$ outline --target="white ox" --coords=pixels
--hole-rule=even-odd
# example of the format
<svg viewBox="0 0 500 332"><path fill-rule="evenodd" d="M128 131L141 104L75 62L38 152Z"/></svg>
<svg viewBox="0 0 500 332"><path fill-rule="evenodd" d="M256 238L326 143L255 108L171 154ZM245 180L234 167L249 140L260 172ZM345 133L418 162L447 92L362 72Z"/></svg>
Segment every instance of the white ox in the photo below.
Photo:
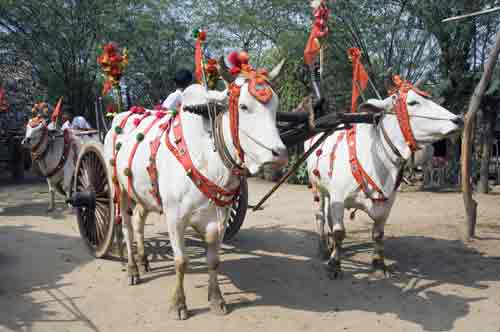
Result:
<svg viewBox="0 0 500 332"><path fill-rule="evenodd" d="M161 134L161 143L156 158L158 173L158 184L161 207L151 194L152 182L146 168L150 161L150 142L159 135L160 125L168 120L167 116L152 127L139 145L127 176L128 161L139 132L143 132L155 119L155 113L143 119L137 128L133 122L142 115L132 115L116 140L121 144L116 156L113 155L113 144L114 130L130 112L118 114L113 121L112 128L105 138L105 158L116 165L117 183L121 190L120 205L124 234L128 255L128 272L130 283L134 284L140 280L140 274L147 272L148 264L144 252L144 226L146 217L149 212L163 213L167 226L175 260L176 278L175 290L171 302L170 313L177 319L186 319L188 315L184 291L183 282L188 260L184 238L186 228L190 226L207 242L207 261L209 276L208 294L211 310L216 313L223 314L227 312L226 306L220 290L217 278L217 271L219 264L219 249L225 230L225 221L228 216L228 208L215 205L195 186L184 168L167 147L165 141L165 133ZM283 166L287 161L287 151L280 138L276 125L276 113L279 101L277 95L273 92L271 101L265 104L260 103L249 92L248 81L241 86L241 93L238 101L239 133L241 147L245 154L245 168L254 174L265 164ZM235 176L222 160L219 152L215 151L209 119L181 110L180 115L185 140L194 165L202 174L219 186L229 191L239 186L239 177ZM227 92L210 92L208 96L202 85L190 85L183 94L183 110L186 105L204 105L210 100L227 101ZM233 159L238 160L230 128L228 111L222 114L222 133L225 144ZM132 255L132 244L134 236L137 243L137 256ZM172 128L167 138L176 145ZM131 179L130 199L127 193L129 175ZM133 207L129 205L135 205L133 218L130 214ZM274 71L268 76L275 77L278 73ZM109 171L113 172L112 164Z"/></svg>
<svg viewBox="0 0 500 332"><path fill-rule="evenodd" d="M95 141L99 138L95 135L82 133L68 129L64 131L58 130L49 130L47 123L42 117L36 117L30 120L26 128L25 136L22 142L23 146L31 150L32 160L42 175L47 178L49 193L49 201L48 212L53 211L55 206L55 191L66 198L69 198L72 187L73 176L79 152L82 144L88 141ZM65 146L67 147L65 152Z"/></svg>
<svg viewBox="0 0 500 332"><path fill-rule="evenodd" d="M396 94L384 100L370 100L360 106L361 111L382 112L382 117L377 125L367 124L357 124L356 146L359 163L382 191L387 201L373 201L362 190L352 174L346 137L337 146L333 168L332 177L329 176L330 166L330 154L340 132L334 134L326 140L320 158L314 152L307 161L309 175L315 197L317 230L319 235L319 253L329 258L327 266L335 279L341 275L341 250L342 242L345 237L344 209L358 209L366 212L373 221L372 238L374 242L374 254L372 264L377 273L383 272L387 276L388 271L384 262L383 241L385 224L395 200L397 183L402 167L411 156L411 151L405 140L394 110L398 98ZM440 140L458 131L463 120L430 100L410 90L407 96L407 107L410 125L418 147ZM325 234L325 225L327 221L331 231L331 237ZM369 187L368 193L376 198L377 193ZM381 128L385 128L388 137L385 138ZM305 147L309 147L311 143L306 142Z"/></svg>

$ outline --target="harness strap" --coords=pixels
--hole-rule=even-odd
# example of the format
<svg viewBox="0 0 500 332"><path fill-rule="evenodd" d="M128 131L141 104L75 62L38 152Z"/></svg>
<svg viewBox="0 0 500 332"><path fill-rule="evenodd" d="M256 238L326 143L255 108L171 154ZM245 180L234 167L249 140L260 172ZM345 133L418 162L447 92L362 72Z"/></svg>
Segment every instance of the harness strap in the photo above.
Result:
<svg viewBox="0 0 500 332"><path fill-rule="evenodd" d="M385 140L394 154L400 159L404 159L400 152L394 144L390 138L383 124L383 118L380 123L380 127Z"/></svg>
<svg viewBox="0 0 500 332"><path fill-rule="evenodd" d="M335 153L336 155L336 151L340 143L343 139L345 136L345 131L342 131L337 137L336 141L332 148L332 150L330 154L330 161L328 177L332 178L333 174L334 163L336 158Z"/></svg>
<svg viewBox="0 0 500 332"><path fill-rule="evenodd" d="M156 159L159 148L161 144L161 137L165 131L169 131L171 123L171 118L159 126L159 131L155 139L150 142L150 153L149 164L146 168L150 178L152 187L149 191L155 199L159 206L162 207L162 203L161 198L159 194L158 173L156 163Z"/></svg>
<svg viewBox="0 0 500 332"><path fill-rule="evenodd" d="M63 152L59 161L59 162L55 168L45 174L46 177L51 177L53 176L63 168L67 160L69 152L71 148L72 139L71 141L69 130L65 130L63 135L64 141L64 145Z"/></svg>
<svg viewBox="0 0 500 332"><path fill-rule="evenodd" d="M231 83L229 90L230 92L228 104L229 104L230 129L232 138L233 139L233 143L236 149L237 156L238 156L242 163L244 163L245 159L244 153L242 148L240 144L239 133L239 118L238 114L239 106L239 100L241 87L234 83Z"/></svg>
<svg viewBox="0 0 500 332"><path fill-rule="evenodd" d="M118 181L117 174L117 164L116 160L117 158L117 154L120 148L117 146L116 141L117 137L121 134L128 120L134 113L131 112L125 116L117 127L114 128L113 141L113 158L110 162L113 169L113 174L114 194L114 198L113 200L115 208L115 223L119 225L122 221L120 206L120 195L121 193Z"/></svg>
<svg viewBox="0 0 500 332"><path fill-rule="evenodd" d="M176 146L170 141L168 133L165 136L165 141L168 148L181 164L185 170L187 175L201 192L210 200L220 207L224 207L233 203L235 197L239 190L239 188L229 191L218 186L203 175L194 165L190 156L183 134L180 113L175 116L172 122L175 144Z"/></svg>
<svg viewBox="0 0 500 332"><path fill-rule="evenodd" d="M131 199L133 191L132 180L133 180L132 167L133 160L135 156L137 149L144 139L145 136L156 123L162 119L159 117L155 117L153 121L146 127L142 133L137 133L136 137L136 141L129 156L128 161L128 167L126 171L127 181L127 194L129 202L129 206L131 206ZM152 114L149 112L147 112L139 118L139 122L143 120ZM137 198L138 200L138 195L135 195Z"/></svg>
<svg viewBox="0 0 500 332"><path fill-rule="evenodd" d="M46 144L45 149L41 152L36 151L41 147L43 143L47 141L48 137L48 130L45 124L42 128L42 135L39 142L31 149L31 156L33 160L33 161L37 161L45 157L48 152L48 144Z"/></svg>
<svg viewBox="0 0 500 332"><path fill-rule="evenodd" d="M356 144L356 126L354 125L351 129L347 130L347 141L349 153L349 160L351 167L352 174L356 181L359 185L362 190L368 197L374 201L382 202L387 200L387 199L382 191L366 172L361 165L357 157ZM378 198L373 198L369 193L368 189L368 185L381 196Z"/></svg>

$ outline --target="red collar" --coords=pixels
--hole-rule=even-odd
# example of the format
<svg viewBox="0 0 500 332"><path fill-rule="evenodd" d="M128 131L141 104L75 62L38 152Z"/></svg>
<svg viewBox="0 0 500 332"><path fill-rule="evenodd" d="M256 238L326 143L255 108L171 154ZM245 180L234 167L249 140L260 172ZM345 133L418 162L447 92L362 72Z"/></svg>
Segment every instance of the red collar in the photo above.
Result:
<svg viewBox="0 0 500 332"><path fill-rule="evenodd" d="M410 118L407 107L407 96L409 91L412 90L416 93L422 96L427 97L430 95L425 92L420 90L407 81L403 80L397 75L392 78L395 84L395 88L390 92L392 94L397 93L398 97L397 101L395 105L395 111L398 121L401 130L406 143L409 147L412 152L415 152L418 148L417 143L412 130L410 122Z"/></svg>

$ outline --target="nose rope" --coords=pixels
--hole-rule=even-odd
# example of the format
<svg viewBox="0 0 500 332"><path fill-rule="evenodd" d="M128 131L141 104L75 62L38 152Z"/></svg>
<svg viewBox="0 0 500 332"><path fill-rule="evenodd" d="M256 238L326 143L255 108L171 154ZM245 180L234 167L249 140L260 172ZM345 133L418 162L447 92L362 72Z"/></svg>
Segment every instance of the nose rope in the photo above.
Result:
<svg viewBox="0 0 500 332"><path fill-rule="evenodd" d="M409 117L421 118L433 120L448 121L453 122L454 119L450 119L444 118L434 117L421 115L417 115L408 113ZM390 111L385 111L384 113L397 116L398 115L394 112Z"/></svg>
<svg viewBox="0 0 500 332"><path fill-rule="evenodd" d="M273 154L273 156L279 156L279 153L273 149L268 147L267 146L256 139L248 134L246 131L240 128L240 130L243 134L257 145L267 150Z"/></svg>

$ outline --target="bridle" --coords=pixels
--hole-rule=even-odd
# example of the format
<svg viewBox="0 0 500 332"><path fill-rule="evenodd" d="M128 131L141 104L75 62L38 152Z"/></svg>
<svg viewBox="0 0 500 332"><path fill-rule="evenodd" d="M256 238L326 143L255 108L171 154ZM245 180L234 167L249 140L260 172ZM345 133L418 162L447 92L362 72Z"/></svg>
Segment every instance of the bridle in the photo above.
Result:
<svg viewBox="0 0 500 332"><path fill-rule="evenodd" d="M42 125L42 132L40 140L31 150L31 156L33 161L40 162L47 154L50 149L49 134L48 127L44 119L39 118L35 118L30 121L28 125L32 128L36 128L37 126ZM40 170L43 176L49 178L53 176L63 168L68 158L69 153L73 142L70 136L69 131L65 130L63 134L64 142L63 150L60 158L58 164L54 168L50 170L45 173Z"/></svg>
<svg viewBox="0 0 500 332"><path fill-rule="evenodd" d="M439 120L436 118L412 114L408 113L407 98L408 92L411 90L423 97L429 97L429 94L420 90L407 81L402 80L398 75L393 78L396 87L388 93L392 94L396 94L397 96L395 103L393 103L392 111L384 111L382 118L380 119L379 126L382 132L384 138L392 152L397 156L398 160L395 162L391 160L394 164L404 164L405 159L402 154L392 141L389 136L383 124L384 117L388 114L396 116L402 134L406 144L410 149L412 153L420 149L414 135L413 131L411 127L410 118L414 117L434 119Z"/></svg>
<svg viewBox="0 0 500 332"><path fill-rule="evenodd" d="M228 109L229 117L229 123L231 139L236 152L236 158L233 157L224 139L223 126L223 116L226 112L220 112L214 116L211 116L214 135L214 143L217 150L222 161L227 168L231 170L234 175L241 176L245 176L250 173L245 165L245 152L241 146L239 132L240 134L239 121L239 101L241 86L243 86L231 81L228 89L229 93ZM259 102L266 104L270 101L273 95L273 91L270 83L267 79L267 72L263 71L242 72L242 74L248 84L248 88L251 95L256 98ZM256 144L276 154L276 152L262 144L246 133L241 132ZM210 112L212 108L208 107Z"/></svg>
<svg viewBox="0 0 500 332"><path fill-rule="evenodd" d="M31 157L33 161L37 161L45 157L49 149L48 138L48 128L46 124L43 120L40 122L34 122L33 120L28 124L31 128L35 128L39 125L41 125L41 135L40 139L36 145L31 148Z"/></svg>

